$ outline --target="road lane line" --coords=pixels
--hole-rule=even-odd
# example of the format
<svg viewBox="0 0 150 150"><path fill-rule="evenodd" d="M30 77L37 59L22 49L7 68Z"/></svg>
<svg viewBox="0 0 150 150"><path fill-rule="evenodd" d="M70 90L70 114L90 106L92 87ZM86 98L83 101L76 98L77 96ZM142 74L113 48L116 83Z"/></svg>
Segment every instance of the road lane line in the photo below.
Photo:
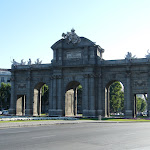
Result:
<svg viewBox="0 0 150 150"><path fill-rule="evenodd" d="M44 136L32 137L32 139L35 139L44 138L56 136L57 135L47 135L49 136Z"/></svg>

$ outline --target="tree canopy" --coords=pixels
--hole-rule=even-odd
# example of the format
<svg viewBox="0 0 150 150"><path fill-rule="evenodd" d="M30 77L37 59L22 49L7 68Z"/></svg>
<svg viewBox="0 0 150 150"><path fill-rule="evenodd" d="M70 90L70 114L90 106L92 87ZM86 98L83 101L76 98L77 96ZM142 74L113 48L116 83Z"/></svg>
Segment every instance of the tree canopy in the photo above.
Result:
<svg viewBox="0 0 150 150"><path fill-rule="evenodd" d="M137 112L144 112L146 110L147 104L145 100L140 97L137 97Z"/></svg>
<svg viewBox="0 0 150 150"><path fill-rule="evenodd" d="M0 109L4 108L7 109L9 108L10 102L11 90L11 86L12 85L8 84L2 82L0 88Z"/></svg>
<svg viewBox="0 0 150 150"><path fill-rule="evenodd" d="M111 113L118 112L123 112L124 108L124 92L122 91L122 87L120 82L118 81L115 82L110 85L110 111Z"/></svg>
<svg viewBox="0 0 150 150"><path fill-rule="evenodd" d="M45 83L42 87L42 97L41 95L42 102L43 108L42 106L43 110L42 108L42 113L45 113L46 109L45 111L45 107L49 104L49 89L47 85Z"/></svg>

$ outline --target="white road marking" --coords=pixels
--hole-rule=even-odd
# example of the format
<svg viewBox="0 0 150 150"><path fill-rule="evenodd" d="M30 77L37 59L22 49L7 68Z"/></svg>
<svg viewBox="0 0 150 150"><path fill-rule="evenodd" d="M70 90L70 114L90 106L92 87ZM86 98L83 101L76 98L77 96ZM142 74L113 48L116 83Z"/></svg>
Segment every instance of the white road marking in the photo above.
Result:
<svg viewBox="0 0 150 150"><path fill-rule="evenodd" d="M45 138L52 137L56 135L46 135L48 136L44 136L32 137L32 139L34 139Z"/></svg>

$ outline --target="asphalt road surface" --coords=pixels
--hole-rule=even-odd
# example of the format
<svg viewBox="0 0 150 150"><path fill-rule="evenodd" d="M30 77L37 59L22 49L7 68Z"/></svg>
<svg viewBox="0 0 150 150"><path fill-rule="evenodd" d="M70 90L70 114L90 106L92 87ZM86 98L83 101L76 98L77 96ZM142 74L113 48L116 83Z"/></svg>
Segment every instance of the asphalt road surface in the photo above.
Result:
<svg viewBox="0 0 150 150"><path fill-rule="evenodd" d="M150 123L81 123L77 124L61 124L45 126L14 128L0 129L0 150L150 150Z"/></svg>

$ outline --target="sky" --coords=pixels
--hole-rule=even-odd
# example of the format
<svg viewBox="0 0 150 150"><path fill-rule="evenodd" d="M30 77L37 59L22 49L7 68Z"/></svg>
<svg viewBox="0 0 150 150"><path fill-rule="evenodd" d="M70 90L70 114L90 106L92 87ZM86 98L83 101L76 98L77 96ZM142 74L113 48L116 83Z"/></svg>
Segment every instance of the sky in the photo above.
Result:
<svg viewBox="0 0 150 150"><path fill-rule="evenodd" d="M37 58L41 59L43 64L51 63L53 56L53 52L50 47L56 42L62 38L62 33L70 32L71 29L74 28L77 35L83 37L85 37L99 45L106 50L103 55L104 60L124 59L127 52L130 52L138 58L144 58L147 53L147 50L150 49L150 0L0 0L0 68L11 68L12 60L15 59L15 61L20 62L22 58L27 62L31 58L33 64Z"/></svg>

